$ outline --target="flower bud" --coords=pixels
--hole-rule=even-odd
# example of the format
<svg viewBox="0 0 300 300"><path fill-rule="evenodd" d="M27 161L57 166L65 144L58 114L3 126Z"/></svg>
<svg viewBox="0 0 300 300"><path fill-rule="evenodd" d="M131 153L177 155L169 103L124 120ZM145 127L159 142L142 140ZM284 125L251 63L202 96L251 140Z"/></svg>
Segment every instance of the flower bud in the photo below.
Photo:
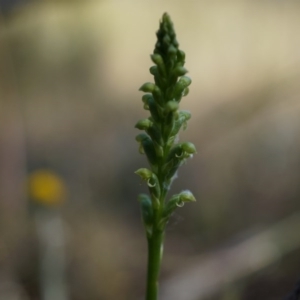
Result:
<svg viewBox="0 0 300 300"><path fill-rule="evenodd" d="M184 75L188 72L187 69L182 66L177 66L174 70L173 72L175 76L180 77L178 76L182 76Z"/></svg>
<svg viewBox="0 0 300 300"><path fill-rule="evenodd" d="M175 56L177 52L177 49L172 45L170 45L168 49L168 54L171 56Z"/></svg>
<svg viewBox="0 0 300 300"><path fill-rule="evenodd" d="M148 82L144 84L140 87L139 91L142 91L148 93L146 92L152 93L155 89L156 87L157 86L153 83Z"/></svg>
<svg viewBox="0 0 300 300"><path fill-rule="evenodd" d="M166 163L163 167L163 172L166 180L171 184L172 178L176 173L178 169L186 159L192 157L193 154L196 153L196 149L194 145L192 143L186 142L187 143L183 143L179 144L172 148L168 156Z"/></svg>
<svg viewBox="0 0 300 300"><path fill-rule="evenodd" d="M162 23L164 24L168 24L169 26L173 26L173 24L171 19L168 13L164 13L162 19Z"/></svg>
<svg viewBox="0 0 300 300"><path fill-rule="evenodd" d="M181 98L184 94L184 90L191 84L191 80L190 78L186 76L182 76L176 84L176 85L173 91L173 98L174 98L178 101L180 101Z"/></svg>
<svg viewBox="0 0 300 300"><path fill-rule="evenodd" d="M144 96L143 94L142 101L144 102L144 106L146 106L148 110L150 110L151 115L155 122L160 123L161 120L158 108L159 108L159 106L155 101L152 94L145 94Z"/></svg>
<svg viewBox="0 0 300 300"><path fill-rule="evenodd" d="M171 40L170 36L167 34L166 34L163 39L163 43L167 45L168 44L170 44Z"/></svg>
<svg viewBox="0 0 300 300"><path fill-rule="evenodd" d="M177 207L183 207L184 203L189 202L195 202L196 200L192 193L190 191L186 190L180 193L173 196L171 198L167 203L164 210L163 215L165 218L169 218L173 212L174 212Z"/></svg>
<svg viewBox="0 0 300 300"><path fill-rule="evenodd" d="M191 118L191 114L190 112L185 110L181 110L179 113L179 118L184 117L185 121L189 120Z"/></svg>
<svg viewBox="0 0 300 300"><path fill-rule="evenodd" d="M137 141L141 144L150 164L153 166L156 165L157 161L157 157L156 152L154 147L153 142L147 134L139 134L136 138Z"/></svg>
<svg viewBox="0 0 300 300"><path fill-rule="evenodd" d="M166 111L168 112L172 112L176 111L179 107L178 103L174 101L168 101L165 107Z"/></svg>
<svg viewBox="0 0 300 300"><path fill-rule="evenodd" d="M150 178L151 178L152 174L152 171L146 168L141 168L136 171L134 173L140 176L142 179L146 181Z"/></svg>
<svg viewBox="0 0 300 300"><path fill-rule="evenodd" d="M159 72L162 76L161 77L162 80L166 75L166 69L162 56L160 54L156 54L156 53L152 55L151 56L152 61L157 65L157 67ZM154 75L158 74L156 73L152 73L150 69L150 73Z"/></svg>
<svg viewBox="0 0 300 300"><path fill-rule="evenodd" d="M177 53L178 60L184 63L185 61L185 52L181 50L180 49Z"/></svg>
<svg viewBox="0 0 300 300"><path fill-rule="evenodd" d="M163 65L164 64L162 56L158 54L155 54L151 55L151 58L154 63L159 66L159 65Z"/></svg>
<svg viewBox="0 0 300 300"><path fill-rule="evenodd" d="M155 87L152 93L154 98L156 102L161 104L162 102L162 93L160 89L156 84Z"/></svg>
<svg viewBox="0 0 300 300"><path fill-rule="evenodd" d="M135 128L142 130L146 130L150 127L151 127L153 123L148 119L144 119L140 120L136 123Z"/></svg>
<svg viewBox="0 0 300 300"><path fill-rule="evenodd" d="M171 32L170 36L173 37L173 41L172 42L175 47L178 48L179 44L176 38L175 34L172 34Z"/></svg>
<svg viewBox="0 0 300 300"><path fill-rule="evenodd" d="M172 148L170 152L168 157L167 162L169 162L175 159L179 159L183 158L184 149L183 151L182 146L182 144L178 144Z"/></svg>
<svg viewBox="0 0 300 300"><path fill-rule="evenodd" d="M193 154L196 153L196 148L193 143L187 142L181 144L183 145L181 146L184 151L189 154Z"/></svg>
<svg viewBox="0 0 300 300"><path fill-rule="evenodd" d="M176 135L183 126L183 130L185 130L187 126L187 119L188 121L191 117L191 113L187 111L180 111L176 120L171 134L174 135Z"/></svg>
<svg viewBox="0 0 300 300"><path fill-rule="evenodd" d="M190 78L186 76L183 76L179 79L178 84L180 84L181 86L188 87L191 83L192 82Z"/></svg>
<svg viewBox="0 0 300 300"><path fill-rule="evenodd" d="M139 175L142 179L146 181L153 200L153 204L155 208L156 207L159 205L160 191L160 186L159 181L155 173L154 173L150 170L146 168L142 168L135 171L135 174Z"/></svg>
<svg viewBox="0 0 300 300"><path fill-rule="evenodd" d="M158 72L158 67L156 66L151 66L149 70L152 75L157 76Z"/></svg>
<svg viewBox="0 0 300 300"><path fill-rule="evenodd" d="M148 103L149 99L153 99L153 98L152 94L144 94L142 97L143 104L144 103Z"/></svg>
<svg viewBox="0 0 300 300"><path fill-rule="evenodd" d="M189 190L184 190L186 191L182 191L179 195L179 197L180 201L185 202L195 202L196 200L194 196Z"/></svg>

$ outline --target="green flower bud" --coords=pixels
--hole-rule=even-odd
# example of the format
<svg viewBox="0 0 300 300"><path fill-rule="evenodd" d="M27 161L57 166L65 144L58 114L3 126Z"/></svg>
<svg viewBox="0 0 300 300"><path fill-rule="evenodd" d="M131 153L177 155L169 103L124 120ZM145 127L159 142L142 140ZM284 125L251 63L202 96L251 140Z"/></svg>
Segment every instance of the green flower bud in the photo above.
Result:
<svg viewBox="0 0 300 300"><path fill-rule="evenodd" d="M154 201L156 204L157 206L157 202L160 196L160 187L158 179L155 173L154 173L150 170L146 168L142 168L135 171L135 174L139 175L142 179L146 181L150 192L153 197Z"/></svg>
<svg viewBox="0 0 300 300"><path fill-rule="evenodd" d="M160 23L160 27L156 34L157 36L157 42L155 46L154 53L162 56L165 65L167 69L171 67L176 63L177 57L178 47L178 43L176 39L176 35L173 27L173 23L172 22L167 14L165 14L161 22Z"/></svg>
<svg viewBox="0 0 300 300"><path fill-rule="evenodd" d="M174 70L173 72L175 76L180 77L178 76L182 76L184 75L188 72L187 69L182 66L177 66Z"/></svg>
<svg viewBox="0 0 300 300"><path fill-rule="evenodd" d="M178 101L180 101L181 98L184 94L184 90L191 84L191 80L190 78L186 76L182 76L176 84L176 85L173 91L173 98L174 98Z"/></svg>
<svg viewBox="0 0 300 300"><path fill-rule="evenodd" d="M195 202L196 200L194 196L189 190L184 190L186 191L182 191L179 195L179 197L180 201L185 202Z"/></svg>
<svg viewBox="0 0 300 300"><path fill-rule="evenodd" d="M176 111L179 107L178 103L174 101L168 101L165 107L166 111L168 112L172 112Z"/></svg>
<svg viewBox="0 0 300 300"><path fill-rule="evenodd" d="M175 33L172 37L173 41L172 42L175 47L178 48L179 44L177 40L176 39ZM172 34L171 32L170 37Z"/></svg>
<svg viewBox="0 0 300 300"><path fill-rule="evenodd" d="M167 103L166 107L165 119L164 135L165 137L169 137L171 134L173 130L178 112L176 109L176 104L178 104L174 101L168 101L172 103ZM178 109L178 106L177 107Z"/></svg>
<svg viewBox="0 0 300 300"><path fill-rule="evenodd" d="M162 94L160 89L156 84L155 87L152 93L155 100L158 103L162 104L163 100L162 98Z"/></svg>
<svg viewBox="0 0 300 300"><path fill-rule="evenodd" d="M170 45L168 49L168 54L172 56L175 56L177 53L177 49L172 45Z"/></svg>
<svg viewBox="0 0 300 300"><path fill-rule="evenodd" d="M182 116L185 120L186 121L190 119L191 118L191 114L190 112L185 110L181 110L179 113L179 118L182 118Z"/></svg>
<svg viewBox="0 0 300 300"><path fill-rule="evenodd" d="M152 94L146 94L144 95L143 95L142 99L144 103L144 107L145 105L149 111L150 110L151 115L155 122L160 123L161 119L159 111L161 110L161 109L158 103L156 103L154 99Z"/></svg>
<svg viewBox="0 0 300 300"><path fill-rule="evenodd" d="M177 55L179 61L184 63L185 61L185 52L181 50L178 50Z"/></svg>
<svg viewBox="0 0 300 300"><path fill-rule="evenodd" d="M149 98L150 99L154 99L153 98L152 94L144 94L142 97L143 104L144 103L148 103Z"/></svg>
<svg viewBox="0 0 300 300"><path fill-rule="evenodd" d="M157 161L157 159L156 152L154 147L153 142L147 134L139 134L136 138L137 141L142 145L144 153L145 153L147 157L149 162L152 166L156 165Z"/></svg>
<svg viewBox="0 0 300 300"><path fill-rule="evenodd" d="M163 173L165 177L166 180L170 183L172 182L173 178L173 176L175 176L178 169L187 158L191 158L196 151L195 147L192 143L186 142L187 143L183 143L179 144L172 148L168 156L166 163L163 167Z"/></svg>
<svg viewBox="0 0 300 300"><path fill-rule="evenodd" d="M148 82L144 84L140 87L139 91L142 91L147 93L148 92L152 93L155 89L156 87L157 86L153 83Z"/></svg>
<svg viewBox="0 0 300 300"><path fill-rule="evenodd" d="M183 159L184 157L184 150L182 148L182 144L179 144L177 145L171 149L171 150L168 157L167 162L169 162L175 159L175 160L178 159Z"/></svg>
<svg viewBox="0 0 300 300"><path fill-rule="evenodd" d="M162 77L159 79L163 80L163 76L164 78L166 74L166 70L164 62L162 56L160 54L156 54L154 53L151 57L152 61L157 65L157 68L161 75L160 77ZM158 72L150 69L150 73L157 76Z"/></svg>
<svg viewBox="0 0 300 300"><path fill-rule="evenodd" d="M164 13L162 19L162 24L168 24L170 27L173 26L172 20L171 20L170 16L166 13Z"/></svg>
<svg viewBox="0 0 300 300"><path fill-rule="evenodd" d="M178 82L181 86L188 87L191 83L192 82L190 78L186 76L182 76L179 80Z"/></svg>
<svg viewBox="0 0 300 300"><path fill-rule="evenodd" d="M141 168L136 171L134 173L140 176L142 179L146 181L150 178L151 178L152 174L152 171L146 168Z"/></svg>
<svg viewBox="0 0 300 300"><path fill-rule="evenodd" d="M171 41L171 39L169 35L165 35L163 39L163 43L166 45L169 45Z"/></svg>
<svg viewBox="0 0 300 300"><path fill-rule="evenodd" d="M157 207L158 204L159 206L159 200L161 193L159 181L157 177L153 172L152 175L147 181L147 184L149 188L149 190L151 194L153 202L155 207Z"/></svg>
<svg viewBox="0 0 300 300"><path fill-rule="evenodd" d="M136 123L135 128L137 128L141 130L146 130L150 127L151 127L153 123L148 119L143 119L141 120L140 120Z"/></svg>
<svg viewBox="0 0 300 300"><path fill-rule="evenodd" d="M145 103L143 107L145 110L149 110L149 106L146 104Z"/></svg>
<svg viewBox="0 0 300 300"><path fill-rule="evenodd" d="M178 206L179 207L183 207L185 202L195 202L196 200L192 193L190 191L186 190L187 191L182 191L182 192L171 197L171 198L167 203L164 209L163 213L163 217L166 219L168 219Z"/></svg>
<svg viewBox="0 0 300 300"><path fill-rule="evenodd" d="M182 126L183 126L184 131L185 130L187 126L187 119L188 121L191 117L191 113L187 111L180 111L174 125L171 135L175 135L178 134L179 131Z"/></svg>
<svg viewBox="0 0 300 300"><path fill-rule="evenodd" d="M154 63L158 66L160 66L164 64L162 56L158 54L154 54L150 56L152 57L151 58Z"/></svg>
<svg viewBox="0 0 300 300"><path fill-rule="evenodd" d="M151 66L149 70L152 75L157 76L158 72L158 67L156 66Z"/></svg>
<svg viewBox="0 0 300 300"><path fill-rule="evenodd" d="M181 146L184 151L190 155L191 155L195 153L196 153L196 149L193 143L187 142L181 144L183 145Z"/></svg>
<svg viewBox="0 0 300 300"><path fill-rule="evenodd" d="M153 96L155 100L159 103L161 102L161 91L159 87L156 84L148 82L141 86L139 90L144 92L151 93L152 93ZM149 94L148 93L145 99L147 99ZM145 101L143 97L142 99L145 104ZM147 105L146 108L147 109L148 109Z"/></svg>

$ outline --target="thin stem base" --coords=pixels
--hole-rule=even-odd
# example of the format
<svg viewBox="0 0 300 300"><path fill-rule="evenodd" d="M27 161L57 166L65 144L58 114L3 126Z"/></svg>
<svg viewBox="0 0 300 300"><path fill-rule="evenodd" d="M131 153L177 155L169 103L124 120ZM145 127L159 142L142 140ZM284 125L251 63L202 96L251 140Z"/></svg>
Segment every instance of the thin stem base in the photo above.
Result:
<svg viewBox="0 0 300 300"><path fill-rule="evenodd" d="M147 283L146 300L157 300L158 294L158 280L163 252L163 248L164 232L156 230L152 234L148 239L148 266Z"/></svg>

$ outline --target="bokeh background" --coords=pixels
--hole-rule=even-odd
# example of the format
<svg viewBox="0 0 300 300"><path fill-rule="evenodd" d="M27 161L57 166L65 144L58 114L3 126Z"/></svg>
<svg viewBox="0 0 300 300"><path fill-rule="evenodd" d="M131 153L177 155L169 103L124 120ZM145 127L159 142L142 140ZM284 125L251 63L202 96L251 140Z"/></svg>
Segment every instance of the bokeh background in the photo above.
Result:
<svg viewBox="0 0 300 300"><path fill-rule="evenodd" d="M186 66L193 81L189 95L181 101L181 108L193 112L187 131L181 132L180 139L195 142L198 153L182 167L172 189L173 194L187 188L192 190L198 201L177 210L168 227L161 278L161 300L196 300L281 299L291 291L300 274L300 34L300 1L243 0L189 1L76 0L1 1L0 40L0 300L58 300L143 299L146 267L146 244L136 195L147 190L133 171L148 164L138 152L135 123L146 116L138 89L144 82L152 80L148 70L151 65L150 57L155 43L159 19L167 11L173 19L181 49L187 53ZM30 174L39 169L53 171L64 183L67 194L60 205L56 206L34 201L26 188ZM46 291L58 292L52 299Z"/></svg>

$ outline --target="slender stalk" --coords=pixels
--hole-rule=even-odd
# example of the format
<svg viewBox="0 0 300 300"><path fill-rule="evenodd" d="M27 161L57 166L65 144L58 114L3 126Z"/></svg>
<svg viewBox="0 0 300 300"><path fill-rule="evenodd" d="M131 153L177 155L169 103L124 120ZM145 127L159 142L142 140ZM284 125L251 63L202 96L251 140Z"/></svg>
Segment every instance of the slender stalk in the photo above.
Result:
<svg viewBox="0 0 300 300"><path fill-rule="evenodd" d="M159 230L155 232L154 231L152 236L148 238L148 266L147 281L146 296L146 300L157 300L158 290L158 282L163 252L163 248L164 232Z"/></svg>

